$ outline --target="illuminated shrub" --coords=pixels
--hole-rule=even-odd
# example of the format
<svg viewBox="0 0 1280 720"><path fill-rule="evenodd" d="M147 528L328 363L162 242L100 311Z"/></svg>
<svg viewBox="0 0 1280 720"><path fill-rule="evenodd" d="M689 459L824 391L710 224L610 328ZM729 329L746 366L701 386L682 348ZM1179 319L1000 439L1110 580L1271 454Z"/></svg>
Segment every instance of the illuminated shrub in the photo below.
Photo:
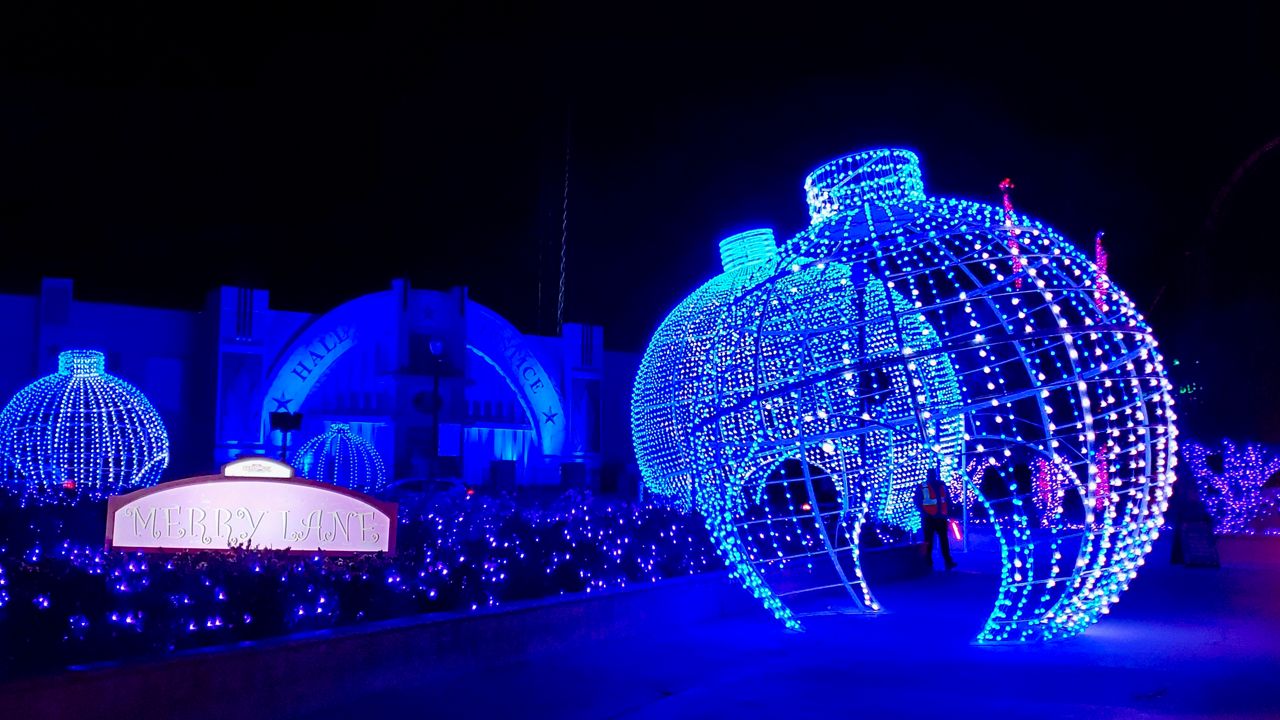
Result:
<svg viewBox="0 0 1280 720"><path fill-rule="evenodd" d="M1198 443L1187 443L1182 453L1197 484L1199 495L1206 509L1213 518L1215 533L1223 535L1240 534L1253 534L1280 520L1280 507L1277 502L1280 491L1280 456L1261 444L1246 444L1241 446L1225 438L1217 450Z"/></svg>

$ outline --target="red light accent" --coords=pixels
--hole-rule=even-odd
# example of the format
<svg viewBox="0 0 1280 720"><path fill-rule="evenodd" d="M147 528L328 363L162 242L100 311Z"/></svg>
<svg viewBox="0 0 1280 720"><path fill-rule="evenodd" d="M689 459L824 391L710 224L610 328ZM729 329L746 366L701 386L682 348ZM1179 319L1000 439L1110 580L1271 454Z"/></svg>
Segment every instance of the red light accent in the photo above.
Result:
<svg viewBox="0 0 1280 720"><path fill-rule="evenodd" d="M1106 296L1109 291L1109 279L1107 275L1107 255L1102 240L1104 233L1100 230L1095 237L1095 263L1097 267L1098 274L1095 284L1095 302L1099 311L1106 312L1108 308L1106 301Z"/></svg>
<svg viewBox="0 0 1280 720"><path fill-rule="evenodd" d="M77 483L73 480L69 479L62 482L62 486L64 489L71 490L75 489Z"/></svg>
<svg viewBox="0 0 1280 720"><path fill-rule="evenodd" d="M467 488L466 493L469 496L476 494L474 488Z"/></svg>
<svg viewBox="0 0 1280 720"><path fill-rule="evenodd" d="M1020 245L1016 237L1020 231L1013 227L1013 208L1008 191L1015 187L1010 178L1004 178L998 186L1002 193L1005 227L1009 229L1008 247L1012 257L1012 272L1015 276L1014 281L1015 289L1021 289L1022 279L1018 274L1022 271L1023 263L1020 253Z"/></svg>
<svg viewBox="0 0 1280 720"><path fill-rule="evenodd" d="M811 504L806 502L807 503L802 504L801 509L804 511L809 511L813 510Z"/></svg>
<svg viewBox="0 0 1280 720"><path fill-rule="evenodd" d="M1110 494L1109 469L1109 459L1105 448L1099 448L1095 455L1095 464L1097 468L1096 478L1095 503L1095 511L1100 512L1105 510Z"/></svg>

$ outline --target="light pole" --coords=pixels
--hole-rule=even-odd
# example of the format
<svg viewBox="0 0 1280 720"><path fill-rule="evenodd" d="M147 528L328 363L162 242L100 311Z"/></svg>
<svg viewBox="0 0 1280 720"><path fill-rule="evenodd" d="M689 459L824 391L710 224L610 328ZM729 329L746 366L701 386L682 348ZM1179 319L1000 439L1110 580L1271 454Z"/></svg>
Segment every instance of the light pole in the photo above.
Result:
<svg viewBox="0 0 1280 720"><path fill-rule="evenodd" d="M301 426L303 416L301 412L289 412L270 412L269 417L271 429L282 432L281 461L287 463L287 451L290 433L299 430Z"/></svg>

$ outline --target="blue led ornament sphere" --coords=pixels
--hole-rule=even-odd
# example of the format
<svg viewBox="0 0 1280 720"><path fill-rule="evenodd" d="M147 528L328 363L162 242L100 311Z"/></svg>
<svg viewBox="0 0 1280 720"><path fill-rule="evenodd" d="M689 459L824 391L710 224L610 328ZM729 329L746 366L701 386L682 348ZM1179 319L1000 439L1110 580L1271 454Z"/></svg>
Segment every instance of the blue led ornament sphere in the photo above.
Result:
<svg viewBox="0 0 1280 720"><path fill-rule="evenodd" d="M649 488L703 514L721 549L744 581L789 625L796 621L767 586L784 584L793 592L836 585L847 588L856 603L873 610L879 607L862 580L858 559L859 536L865 516L907 529L918 527L912 492L929 467L958 472L964 427L957 415L937 412L959 408L959 389L950 365L926 357L941 341L900 294L860 266L801 257L782 262L771 230L754 230L721 242L723 272L696 291L661 324L642 361L633 398L633 428L638 458ZM919 354L921 362L900 361Z"/></svg>
<svg viewBox="0 0 1280 720"><path fill-rule="evenodd" d="M303 477L333 484L366 493L374 493L382 489L387 481L383 462L376 448L368 441L352 432L349 423L334 422L329 425L325 432L310 439L301 446L292 462Z"/></svg>
<svg viewBox="0 0 1280 720"><path fill-rule="evenodd" d="M0 414L0 456L7 486L27 504L73 504L85 499L97 500L157 483L169 460L169 441L162 419L144 395L128 382L105 372L103 353L89 350L70 350L60 353L58 371L19 390Z"/></svg>
<svg viewBox="0 0 1280 720"><path fill-rule="evenodd" d="M1176 447L1172 398L1155 339L1132 303L1092 262L1051 229L999 207L926 196L918 157L908 150L886 149L847 155L816 169L804 182L811 225L779 246L761 230L727 239L721 246L724 272L697 289L663 321L644 355L634 390L632 424L639 465L649 489L701 514L734 572L786 625L799 628L797 608L816 591L842 587L857 605L879 608L862 579L858 550L869 518L881 540L918 528L912 490L935 468L954 494L991 520L1004 559L999 597L979 643L1063 638L1080 633L1118 599L1159 532L1170 489Z"/></svg>

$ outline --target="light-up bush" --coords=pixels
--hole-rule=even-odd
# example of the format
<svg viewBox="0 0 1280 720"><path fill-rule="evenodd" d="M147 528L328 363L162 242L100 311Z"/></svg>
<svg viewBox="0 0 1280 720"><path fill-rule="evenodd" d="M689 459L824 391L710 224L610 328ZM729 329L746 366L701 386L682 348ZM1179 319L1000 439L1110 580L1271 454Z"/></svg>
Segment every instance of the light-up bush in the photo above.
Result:
<svg viewBox="0 0 1280 720"><path fill-rule="evenodd" d="M1273 534L1280 530L1280 455L1274 448L1256 443L1239 444L1224 438L1217 448L1193 442L1184 447L1182 453L1198 487L1198 494L1208 513L1214 518L1214 533L1222 535L1251 535L1259 532Z"/></svg>
<svg viewBox="0 0 1280 720"><path fill-rule="evenodd" d="M58 371L36 381L16 393L0 415L0 457L7 486L26 503L47 504L71 504L85 499L96 500L156 483L169 462L169 442L162 419L145 396L128 382L105 372L103 353L90 350L70 350L60 353Z"/></svg>
<svg viewBox="0 0 1280 720"><path fill-rule="evenodd" d="M722 247L725 270L683 301L660 326L642 361L633 397L633 430L640 467L648 488L702 514L734 572L784 623L799 626L786 594L842 585L857 603L876 609L857 565L858 524L865 516L910 530L918 524L910 492L934 466L959 497L975 497L994 526L1004 559L1000 593L980 643L1066 637L1080 632L1117 600L1158 533L1167 504L1176 447L1170 389L1151 331L1126 296L1087 259L1052 229L996 206L925 196L919 160L908 150L858 152L815 169L805 182L811 224L780 247L730 238ZM998 498L985 498L965 468L997 473L1010 488ZM836 501L819 502L816 490L832 487Z"/></svg>
<svg viewBox="0 0 1280 720"><path fill-rule="evenodd" d="M304 477L337 485L366 493L374 493L382 489L386 482L385 466L377 450L370 442L352 432L349 423L334 422L329 425L325 432L310 439L301 446L293 460L294 465Z"/></svg>

